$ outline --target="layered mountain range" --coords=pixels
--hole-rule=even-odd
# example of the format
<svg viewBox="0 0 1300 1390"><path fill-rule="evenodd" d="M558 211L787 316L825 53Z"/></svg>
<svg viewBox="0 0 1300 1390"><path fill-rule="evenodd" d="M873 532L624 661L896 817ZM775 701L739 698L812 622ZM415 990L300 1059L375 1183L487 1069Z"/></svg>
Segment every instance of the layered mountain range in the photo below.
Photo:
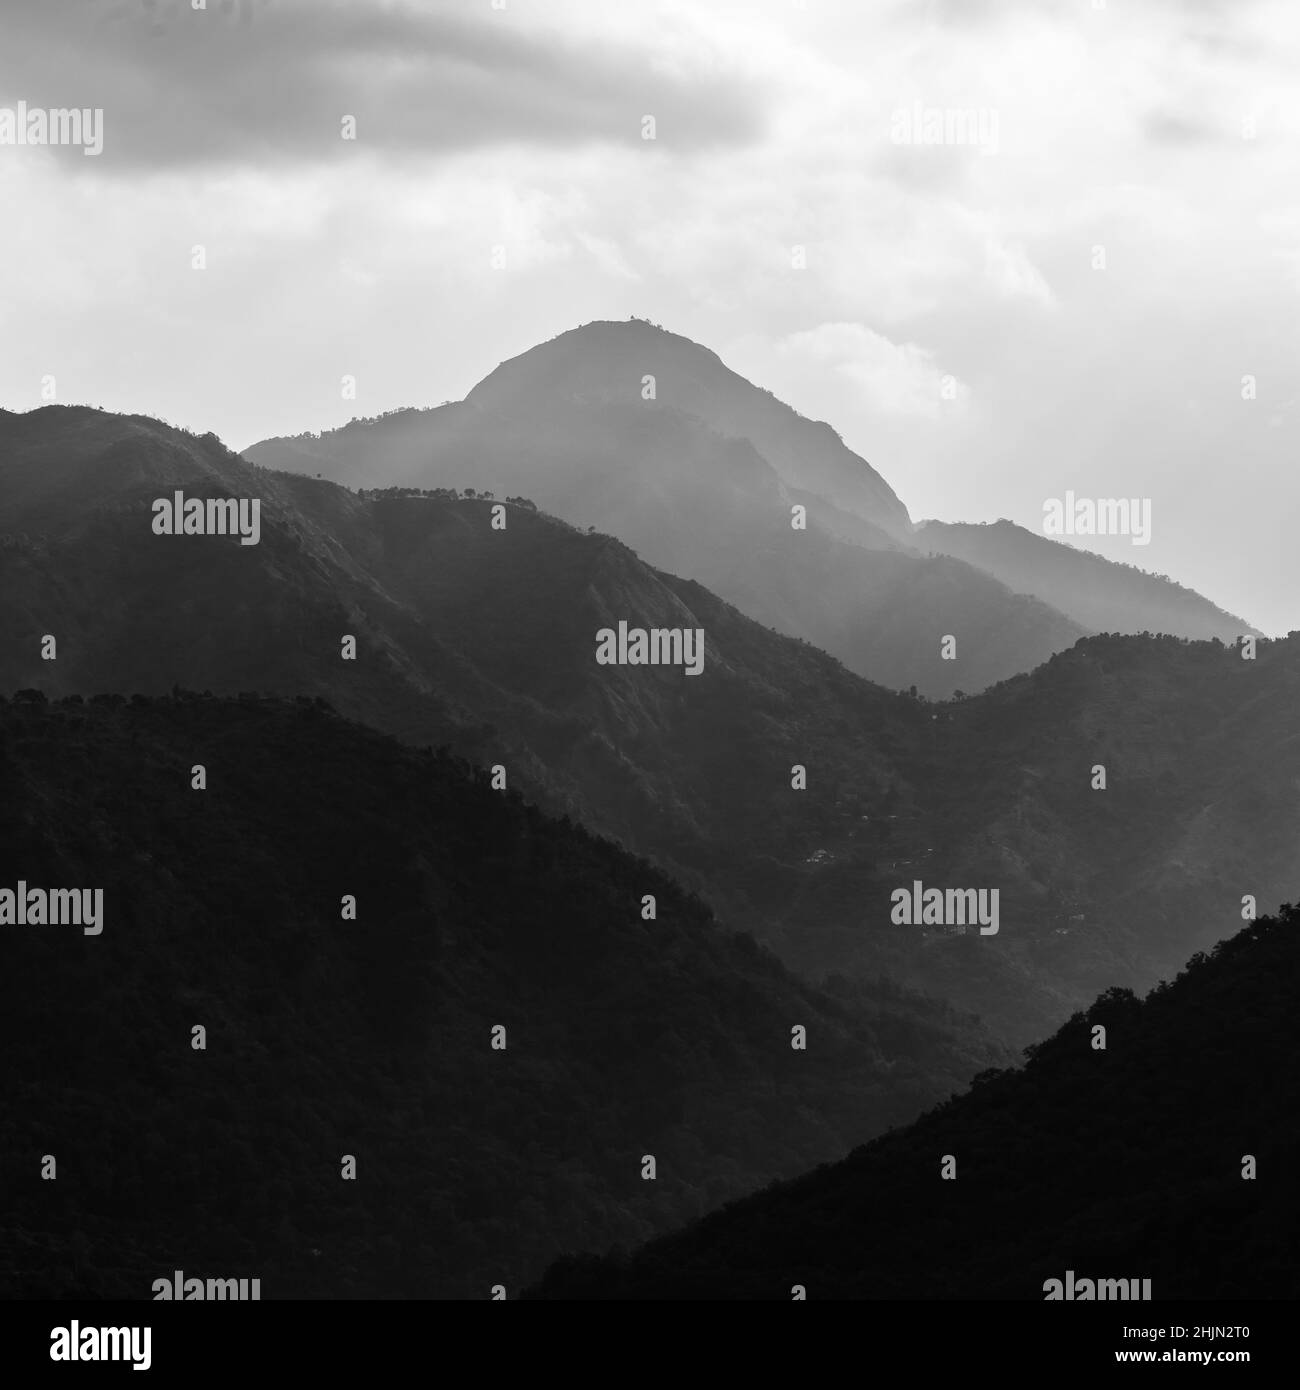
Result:
<svg viewBox="0 0 1300 1390"><path fill-rule="evenodd" d="M588 325L503 365L461 402L233 451L157 420L73 406L0 414L0 686L2 833L15 881L103 885L109 921L99 939L12 927L2 1026L12 1119L9 1291L134 1296L177 1267L256 1270L280 1295L511 1296L563 1251L634 1246L902 1125L984 1073L971 1096L790 1191L782 1187L631 1262L558 1266L541 1292L573 1297L603 1281L629 1295L876 1294L875 1276L821 1236L865 1164L898 1204L919 1194L911 1164L930 1142L974 1143L979 1192L989 1181L989 1128L1004 1107L1042 1160L1032 1107L1058 1085L1070 1114L1091 1115L1110 1073L993 1069L1066 1023L1044 1056L1069 1056L1096 995L1122 1034L1135 1017L1118 989L1147 989L1294 892L1300 639L1238 643L1250 627L1181 586L1012 526L914 525L893 490L827 426L804 419L693 343L638 322ZM1003 1297L1025 1296L1026 1269L1141 1245L1122 1211L1104 1248L1071 1235L1097 1208L1054 1206L1056 1239L987 1271ZM702 634L702 667L603 663L600 634L622 626ZM217 520L257 504L256 538L155 524L187 503ZM977 1289L979 1261L938 1280L912 1265L898 1290L963 1297ZM932 890L992 909L960 924L910 911ZM59 1209L21 1154L60 1154ZM874 1200L850 1205L864 1238L894 1239ZM1025 1207L994 1205L1014 1225L1048 1210L1024 1174ZM1247 931L1256 964L1281 948L1272 926ZM357 1156L373 1188L339 1180L345 1154ZM1272 1016L1260 982L1227 986ZM973 1238L985 1219L941 1197ZM1148 1002L1149 1046L1173 1034ZM1132 1050L1114 1074L1138 1087Z"/></svg>
<svg viewBox="0 0 1300 1390"><path fill-rule="evenodd" d="M655 567L697 581L763 624L828 651L856 673L890 687L946 698L958 690L970 693L1033 667L1091 631L1156 632L1231 640L1254 629L1187 589L1001 522L996 528L913 527L905 507L882 477L825 423L809 420L730 370L712 351L642 320L585 324L504 363L458 403L355 421L338 430L263 441L245 452L250 461L362 486L454 487L524 495L559 518L617 536ZM956 660L943 656L945 637L956 638ZM794 507L804 507L803 530L792 526Z"/></svg>
<svg viewBox="0 0 1300 1390"><path fill-rule="evenodd" d="M583 532L516 499L502 504L506 529L493 529L493 502L451 495L357 494L330 482L260 469L221 446L149 420L73 407L0 419L0 508L10 529L1 553L0 690L34 686L51 695L183 688L322 696L341 712L414 743L446 744L480 765L503 767L510 787L651 859L811 977L887 974L983 1014L1002 1038L1026 1044L1113 983L1144 988L1217 939L1249 895L1264 909L1288 893L1300 748L1288 733L1300 673L1300 639L1261 644L1254 659L1220 642L1111 636L1090 639L978 697L936 705L867 683L830 656L753 621L697 583L650 567L618 539ZM151 503L180 490L186 495L261 498L261 540L152 534ZM597 664L596 633L620 621L705 632L704 671ZM915 884L999 892L998 935L963 934L893 921L893 893ZM56 659L44 658L43 637L57 637ZM357 640L356 660L342 656L346 636Z"/></svg>

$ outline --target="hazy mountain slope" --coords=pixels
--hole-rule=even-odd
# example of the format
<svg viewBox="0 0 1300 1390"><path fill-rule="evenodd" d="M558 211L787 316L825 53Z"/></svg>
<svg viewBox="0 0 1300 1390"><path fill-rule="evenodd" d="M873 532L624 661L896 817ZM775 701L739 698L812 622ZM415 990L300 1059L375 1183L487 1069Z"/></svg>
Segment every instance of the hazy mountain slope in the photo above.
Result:
<svg viewBox="0 0 1300 1390"><path fill-rule="evenodd" d="M179 698L0 704L0 841L6 848L6 886L102 888L102 934L89 938L76 926L7 925L0 985L0 1066L7 1138L0 1156L0 1295L147 1298L159 1276L260 1277L263 1297L487 1296L497 1282L511 1292L569 1244L639 1241L772 1179L824 1159L934 1103L999 1054L967 1019L891 988L859 986L832 996L803 984L657 871L568 822L552 821L447 757L404 747L307 702ZM642 1181L642 1155L654 1154L662 1176ZM56 1157L57 1182L41 1181L42 1154ZM642 894L657 897L656 920L641 919ZM206 790L191 789L193 763L206 766ZM807 1028L807 1050L790 1048L793 1026ZM340 1178L347 1154L356 1157L356 1182ZM356 920L342 918L343 895L356 896ZM495 1025L506 1027L506 1049L490 1047Z"/></svg>
<svg viewBox="0 0 1300 1390"><path fill-rule="evenodd" d="M818 494L787 486L783 492L790 503L805 506L810 524L836 538L870 550L894 550L917 556L918 552L912 540L903 541L888 533L877 525L836 507Z"/></svg>
<svg viewBox="0 0 1300 1390"><path fill-rule="evenodd" d="M322 695L344 712L414 742L447 742L480 764L503 764L512 787L654 858L750 930L815 962L878 973L913 945L861 939L862 883L877 883L874 849L887 829L845 820L895 784L892 745L911 746L928 717L918 703L865 684L811 646L777 638L696 585L656 572L608 537L590 536L515 504L505 533L492 531L488 503L407 497L363 499L324 482L254 469L221 447L154 422L57 408L27 416L0 441L0 512L24 528L0 554L0 690L34 686L54 695L105 689L160 694L177 685L229 694L249 690ZM596 666L595 631L619 620L706 628L706 664L698 679L664 669ZM262 540L248 548L229 537L159 537L151 532L151 501L178 486L191 495L253 495L262 499ZM995 990L1001 1003L1015 999L1015 1025L1032 1036L1066 1004L1039 980ZM850 832L855 842L854 862L828 874L804 862ZM814 935L839 923L853 936L848 952L822 952ZM789 787L794 763L807 765L812 785L798 794ZM342 635L357 636L358 660L341 660ZM57 660L41 659L43 636L57 638ZM25 480L40 476L35 498Z"/></svg>
<svg viewBox="0 0 1300 1390"><path fill-rule="evenodd" d="M1255 662L1215 643L1094 638L978 698L936 707L863 682L826 654L757 625L698 584L652 569L610 537L585 534L514 502L504 531L493 531L489 502L418 496L357 497L325 482L253 470L239 483L266 493L262 545L243 549L227 538L159 538L148 534L150 485L133 484L134 448L101 459L100 502L87 509L80 483L63 500L67 531L0 550L0 586L15 599L0 611L0 689L36 685L53 694L78 690L261 689L322 694L342 710L414 742L447 742L479 763L504 765L511 786L650 857L803 972L895 976L985 1015L1002 1036L1028 1043L1112 983L1145 988L1217 938L1248 892L1266 909L1284 894L1300 821L1294 789L1300 770L1293 714L1300 687L1300 639L1261 645ZM891 894L918 879L928 886L999 890L1001 928L993 937L892 922ZM705 629L704 671L596 665L595 633L618 622ZM211 442L181 438L168 468L188 476L194 449L216 469L248 467ZM158 443L165 427L85 414ZM41 634L61 634L57 662L40 660ZM343 632L358 635L358 661L339 659ZM1107 765L1108 790L1091 790L1092 766ZM807 789L791 788L794 766L806 768ZM114 501L109 480L120 473L129 483ZM0 452L0 512L6 512L4 457ZM49 429L83 417L52 412Z"/></svg>
<svg viewBox="0 0 1300 1390"><path fill-rule="evenodd" d="M912 542L920 549L956 557L990 574L1016 592L1036 596L1091 631L1129 633L1149 632L1230 641L1257 631L1193 591L1169 579L1032 532L1005 520L983 525L929 521L919 524Z"/></svg>
<svg viewBox="0 0 1300 1390"><path fill-rule="evenodd" d="M547 401L568 398L583 404L641 402L644 377L653 376L657 404L697 418L720 435L748 440L787 484L819 494L837 507L873 523L898 537L911 530L907 511L887 483L824 422L811 421L725 366L714 352L686 338L636 319L627 322L597 321L562 334L502 364L471 391L465 404L487 414L527 415L541 409Z"/></svg>
<svg viewBox="0 0 1300 1390"><path fill-rule="evenodd" d="M646 568L617 542L568 532L543 517L513 512L505 534L468 520L466 504L401 498L376 501L386 539L386 579L495 686L486 717L499 727L529 726L542 708L556 716L543 750L538 723L527 742L569 780L583 817L666 862L808 972L884 967L981 1011L1024 1040L1114 982L1145 987L1221 935L1248 892L1269 907L1285 892L1300 818L1291 789L1300 776L1300 743L1291 732L1300 679L1300 642L1263 643L1254 662L1219 644L1116 637L1090 640L978 698L934 708L862 683L820 652L761 629L699 586ZM891 892L917 878L930 885L998 888L1002 928L995 938L954 937L890 921ZM703 627L708 648L703 674L593 664L594 631L623 619L648 625ZM807 768L807 790L790 789L794 765ZM1091 789L1096 764L1107 768L1106 790Z"/></svg>
<svg viewBox="0 0 1300 1390"><path fill-rule="evenodd" d="M713 354L681 338L636 322L587 325L502 366L459 404L359 421L321 437L262 441L245 455L265 467L298 471L358 486L465 487L527 496L553 515L615 535L653 565L702 583L758 621L823 648L869 680L938 697L972 691L1038 664L1084 635L1084 628L1036 599L1015 594L993 578L958 561L922 557L898 537L911 535L905 512L867 505L861 488L811 490L818 477L876 477L823 426L816 427L723 367ZM660 385L655 400L641 399L641 373L627 375L640 359ZM958 640L959 664L941 659L941 641L949 634ZM787 436L798 440L807 469L791 464ZM792 507L807 507L807 529L792 528Z"/></svg>
<svg viewBox="0 0 1300 1390"><path fill-rule="evenodd" d="M1224 935L1224 924L1242 920L1243 898L1252 896L1263 911L1287 894L1299 825L1294 788L1300 780L1300 744L1293 715L1300 690L1300 640L1262 644L1254 662L1217 643L1114 636L1087 640L1040 669L972 700L952 704L939 721L934 748L939 762L927 779L931 797L920 817L933 851L905 867L927 883L1000 888L1004 950L1022 963L1031 978L1048 978L1076 1001L1116 984L1145 988ZM1001 983L981 978L990 956L972 950L963 972L951 974L960 956L934 955L928 987L990 1011ZM1096 766L1106 768L1106 789L1093 789Z"/></svg>
<svg viewBox="0 0 1300 1390"><path fill-rule="evenodd" d="M830 1166L762 1192L625 1258L566 1260L552 1269L536 1293L555 1298L750 1298L788 1300L795 1283L817 1298L1041 1298L1050 1279L1150 1279L1152 1299L1296 1298L1300 1290L1294 1257L1300 1214L1293 1174L1300 1157L1300 1028L1293 1002L1300 987L1300 911L1286 909L1279 918L1255 922L1143 1001L1111 991L1037 1049L1023 1069L982 1079L971 1092ZM956 1178L939 1176L945 1154L956 1159ZM1242 1180L1247 1154L1258 1164L1254 1180ZM1105 1051L1094 1048L1095 1027L1105 1028Z"/></svg>
<svg viewBox="0 0 1300 1390"><path fill-rule="evenodd" d="M376 725L426 742L483 730L481 757L507 764L512 782L552 795L601 829L711 871L745 843L758 853L807 854L833 822L827 784L873 786L888 766L877 740L895 724L921 725L921 706L856 680L831 658L752 624L699 586L656 572L608 536L588 536L520 506L511 506L507 531L492 531L488 503L408 497L363 499L326 483L253 469L219 447L152 423L58 409L23 418L40 439L44 487L62 503L45 517L8 480L28 477L22 440L0 440L0 508L23 525L35 517L51 528L0 550L0 575L8 601L0 614L0 688L36 685L53 695L113 686L159 694L175 683L229 693L248 688L321 695ZM150 532L150 500L182 484L194 495L250 492L263 498L261 543L247 548L227 537L157 537ZM622 616L645 623L707 627L705 673L595 665L595 631ZM790 765L797 760L819 769L803 799L789 791ZM358 661L342 661L339 641L347 631L358 635ZM82 436L98 428L104 447L82 462ZM43 634L58 638L57 660L40 659ZM764 738L773 746L756 761L755 750Z"/></svg>

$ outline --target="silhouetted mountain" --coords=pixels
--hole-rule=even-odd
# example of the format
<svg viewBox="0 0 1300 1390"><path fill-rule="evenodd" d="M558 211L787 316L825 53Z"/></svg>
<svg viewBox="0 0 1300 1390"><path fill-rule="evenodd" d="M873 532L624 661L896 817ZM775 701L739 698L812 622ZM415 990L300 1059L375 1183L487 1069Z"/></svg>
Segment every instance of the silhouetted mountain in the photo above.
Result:
<svg viewBox="0 0 1300 1390"><path fill-rule="evenodd" d="M882 479L825 424L811 422L726 368L714 354L688 340L635 320L585 325L500 366L459 403L425 411L400 411L321 435L263 441L246 451L246 458L267 467L315 474L354 486L475 487L504 495L521 493L555 516L617 536L656 567L696 580L760 622L829 651L857 673L891 687L946 697L959 688L970 692L1038 664L1085 633L1080 624L956 560L923 556L911 548L908 514ZM942 657L943 639L957 638L961 667ZM807 507L807 529L792 527L794 506ZM643 379L655 381L655 399L643 399Z"/></svg>
<svg viewBox="0 0 1300 1390"><path fill-rule="evenodd" d="M1229 642L1249 634L1260 635L1250 625L1173 580L1034 533L1004 519L990 525L926 521L917 526L914 543L923 550L955 557L991 574L1017 593L1035 595L1092 632L1163 633L1190 638L1217 638Z"/></svg>
<svg viewBox="0 0 1300 1390"><path fill-rule="evenodd" d="M0 1058L6 1139L0 1150L0 1295L149 1298L154 1278L260 1277L263 1297L488 1296L495 1283L514 1293L565 1247L642 1240L768 1181L837 1154L949 1094L972 1070L1006 1058L966 1017L883 984L821 991L800 983L748 936L723 929L705 906L652 867L568 822L549 819L443 752L417 751L338 718L320 700L212 699L178 691L170 698L75 697L51 706L33 692L0 702L0 830L8 876L0 888L102 888L101 930L7 922L0 986ZM643 1155L655 1156L661 1176L642 1180ZM795 1027L806 1028L807 1050L792 1048Z"/></svg>
<svg viewBox="0 0 1300 1390"><path fill-rule="evenodd" d="M450 710L436 689L440 667L455 658L441 651L436 634L418 629L346 547L349 536L365 535L371 508L344 489L251 467L211 435L200 438L146 417L127 417L80 407L49 407L0 421L0 570L6 602L0 609L0 689L36 685L52 695L103 690L161 692L175 684L231 694L249 688L327 698L342 712L427 743L455 738L468 753L476 737L467 716ZM180 490L188 497L261 499L260 542L248 547L227 536L159 536L152 533L152 502ZM341 637L349 632L372 638L370 659L346 665L340 660ZM41 638L46 633L57 638L57 660L41 659ZM393 633L366 626L368 612L374 624L392 623Z"/></svg>
<svg viewBox="0 0 1300 1390"><path fill-rule="evenodd" d="M982 1014L1001 1036L1026 1044L1113 983L1143 989L1216 940L1247 893L1265 910L1286 893L1300 821L1292 786L1300 775L1300 747L1290 736L1300 679L1300 637L1261 645L1253 662L1219 643L1095 637L977 698L936 706L867 684L824 653L754 623L699 585L650 568L617 540L579 532L515 499L505 506L507 530L493 530L491 501L391 494L360 497L326 482L256 470L219 446L146 421L57 408L11 419L0 442L0 511L26 529L0 555L0 583L8 596L0 630L0 688L38 687L53 695L106 688L160 694L175 684L229 694L248 688L323 696L348 715L417 743L446 743L479 764L504 766L510 787L651 859L810 976L891 976ZM228 537L151 535L150 498L182 483L191 493L249 491L264 498L261 543L246 548ZM892 894L918 880L929 887L999 890L1000 931L988 936L892 922ZM619 622L705 630L703 671L596 664L596 631ZM41 660L42 635L58 636L58 660ZM341 659L343 634L357 636L357 661ZM1095 765L1106 767L1106 790L1093 790Z"/></svg>
<svg viewBox="0 0 1300 1390"><path fill-rule="evenodd" d="M1279 917L1253 923L1141 1002L1124 990L1112 990L1031 1053L1024 1069L985 1074L969 1093L831 1165L753 1196L628 1256L568 1258L551 1269L534 1296L558 1298L790 1299L796 1284L811 1298L1045 1299L1048 1280L1151 1280L1151 1299L1295 1298L1300 1292L1294 1256L1300 1217L1294 1174L1300 1157L1300 1025L1294 1003L1300 988L1300 911L1285 906Z"/></svg>

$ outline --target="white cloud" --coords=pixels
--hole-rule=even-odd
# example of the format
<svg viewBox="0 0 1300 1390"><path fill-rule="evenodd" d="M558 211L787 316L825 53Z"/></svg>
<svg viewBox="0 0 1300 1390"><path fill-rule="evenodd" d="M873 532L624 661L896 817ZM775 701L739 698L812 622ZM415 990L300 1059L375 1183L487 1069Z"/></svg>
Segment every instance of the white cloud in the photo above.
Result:
<svg viewBox="0 0 1300 1390"><path fill-rule="evenodd" d="M849 381L864 395L867 406L885 415L910 415L935 418L944 406L961 405L969 398L969 387L942 371L931 352L913 343L896 344L862 324L847 322L826 322L816 328L788 335L777 344L777 353L833 372ZM945 380L949 387L947 401L944 396Z"/></svg>
<svg viewBox="0 0 1300 1390"><path fill-rule="evenodd" d="M364 412L457 397L502 359L586 319L643 315L715 348L736 369L834 427L890 479L915 515L1032 517L1045 470L1063 486L1110 467L1133 495L1153 495L1233 461L1232 488L1191 487L1179 525L1160 531L1150 562L1265 625L1295 626L1300 560L1285 528L1300 502L1287 439L1300 363L1293 318L1300 281L1300 10L1292 0L1152 0L1094 10L1083 0L910 0L871 6L856 0L667 0L650 6L567 0L493 8L390 3L358 56L340 42L365 4L324 5L299 44L290 20L303 4L262 5L244 37L217 14L207 47L162 81L104 85L108 139L138 136L142 157L110 178L35 150L0 149L0 260L0 407L33 405L41 372L56 372L74 396L216 429L233 442L337 422L339 372L358 373ZM138 25L144 50L120 26L97 42L64 25L16 75L16 41L0 56L0 99L39 99L27 77L73 82L85 103L112 77L156 70L174 44ZM911 102L998 112L997 153L891 146L890 112ZM408 84L379 82L377 64L426 37L441 49L413 56L441 72L458 52L461 88L433 85L413 107ZM201 95L225 117L202 156L166 117L169 92L184 117L188 73L202 67ZM338 152L333 116L356 105L343 74L367 76L360 148ZM230 57L251 48L284 79L240 103L251 79ZM317 138L315 113L330 113L328 163L301 155ZM1247 371L1261 380L1260 409L1252 416L1233 384ZM1222 534L1251 537L1251 567L1211 543ZM659 139L643 143L635 133L643 112L659 116ZM305 90L313 100L277 127L286 97ZM207 245L210 270L189 271L189 247ZM15 35L52 23L33 5ZM957 402L940 399L943 374L959 379ZM202 23L173 3L171 28ZM492 246L506 246L507 270L490 269ZM234 130L238 170L220 169ZM143 155L163 143L166 177ZM1254 140L1240 138L1245 114L1259 118ZM1092 269L1093 246L1105 246L1106 270ZM105 7L138 15L138 0Z"/></svg>
<svg viewBox="0 0 1300 1390"><path fill-rule="evenodd" d="M592 258L600 270L611 276L635 282L642 278L629 264L618 245L610 239L599 237L578 229L573 234L576 240Z"/></svg>
<svg viewBox="0 0 1300 1390"><path fill-rule="evenodd" d="M1022 297L1047 307L1055 306L1055 298L1041 272L1031 263L1023 245L1016 243L1004 244L990 239L986 244L985 267L986 278L999 294L1010 297Z"/></svg>

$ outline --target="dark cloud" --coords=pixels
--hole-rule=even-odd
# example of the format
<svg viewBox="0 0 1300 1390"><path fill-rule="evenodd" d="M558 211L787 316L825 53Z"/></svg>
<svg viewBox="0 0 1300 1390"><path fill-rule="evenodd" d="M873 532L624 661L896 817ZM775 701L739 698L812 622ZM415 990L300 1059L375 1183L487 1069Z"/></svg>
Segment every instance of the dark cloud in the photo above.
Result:
<svg viewBox="0 0 1300 1390"><path fill-rule="evenodd" d="M101 173L215 164L259 165L345 158L356 149L406 156L435 155L515 142L562 147L601 142L641 145L641 117L656 117L658 149L689 149L747 143L762 135L764 94L740 80L684 79L657 72L645 50L592 39L542 38L515 25L509 10L345 0L209 0L207 11L193 11L188 0L7 0L0 57L0 105L103 107L106 145L102 159L78 161ZM355 147L340 140L342 116L358 120Z"/></svg>

